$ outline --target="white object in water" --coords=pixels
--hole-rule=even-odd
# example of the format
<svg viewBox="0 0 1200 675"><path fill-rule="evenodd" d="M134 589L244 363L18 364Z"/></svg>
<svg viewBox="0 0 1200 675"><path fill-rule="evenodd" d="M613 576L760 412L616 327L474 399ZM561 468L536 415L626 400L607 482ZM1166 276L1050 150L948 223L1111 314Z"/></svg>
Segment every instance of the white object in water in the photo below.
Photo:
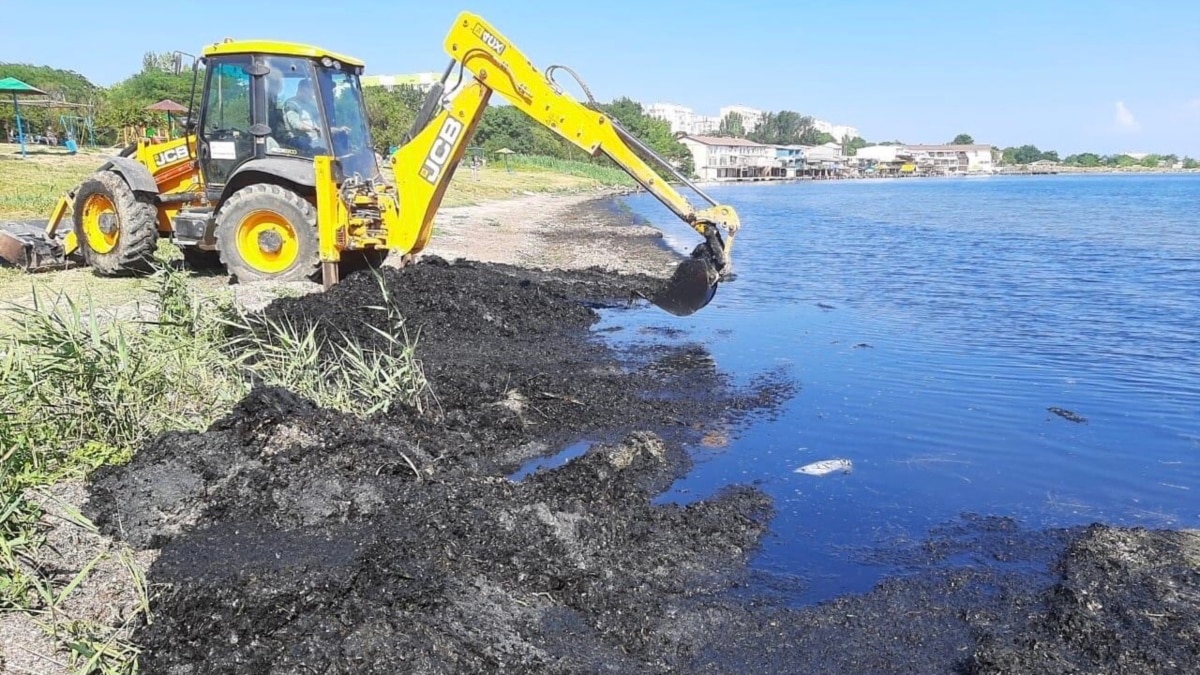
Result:
<svg viewBox="0 0 1200 675"><path fill-rule="evenodd" d="M847 473L851 471L853 466L851 461L846 459L831 459L811 463L796 469L795 473L802 473L810 475L821 476L840 471Z"/></svg>

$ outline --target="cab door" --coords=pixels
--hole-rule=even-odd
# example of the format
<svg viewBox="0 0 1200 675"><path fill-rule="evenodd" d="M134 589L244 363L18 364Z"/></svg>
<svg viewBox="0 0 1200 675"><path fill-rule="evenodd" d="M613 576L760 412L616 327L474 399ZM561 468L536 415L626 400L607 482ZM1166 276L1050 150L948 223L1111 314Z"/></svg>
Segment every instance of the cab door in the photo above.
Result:
<svg viewBox="0 0 1200 675"><path fill-rule="evenodd" d="M233 55L211 58L207 60L203 107L197 134L197 151L200 170L206 185L220 190L239 165L255 156L255 140L252 134L254 90L252 72L255 62L251 55Z"/></svg>

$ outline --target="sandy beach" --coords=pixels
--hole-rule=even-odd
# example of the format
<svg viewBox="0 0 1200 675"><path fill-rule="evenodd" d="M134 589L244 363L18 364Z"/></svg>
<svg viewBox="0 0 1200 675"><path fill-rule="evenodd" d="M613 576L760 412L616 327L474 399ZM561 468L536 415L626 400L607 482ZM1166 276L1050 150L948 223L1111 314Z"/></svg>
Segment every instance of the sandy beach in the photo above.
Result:
<svg viewBox="0 0 1200 675"><path fill-rule="evenodd" d="M669 276L681 258L663 245L661 232L616 207L613 197L621 192L607 190L581 194L531 194L469 206L442 208L436 217L433 237L421 255L435 255L450 260L459 258L547 269L580 269L595 267L617 272Z"/></svg>

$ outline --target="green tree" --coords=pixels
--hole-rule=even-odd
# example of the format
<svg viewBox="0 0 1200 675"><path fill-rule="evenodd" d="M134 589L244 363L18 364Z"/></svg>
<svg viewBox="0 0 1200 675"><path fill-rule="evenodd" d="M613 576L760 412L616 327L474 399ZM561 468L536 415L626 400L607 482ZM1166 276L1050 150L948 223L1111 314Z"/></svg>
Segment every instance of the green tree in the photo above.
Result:
<svg viewBox="0 0 1200 675"><path fill-rule="evenodd" d="M1057 152L1051 151L1044 153L1033 145L1025 145L1018 147L1007 147L1002 152L1002 162L1005 164L1027 164L1044 159L1058 160Z"/></svg>
<svg viewBox="0 0 1200 675"><path fill-rule="evenodd" d="M163 113L147 111L145 107L164 99L171 99L185 106L192 105L199 108L203 79L203 69L196 73L196 102L191 102L193 87L193 73L189 70L176 75L173 71L171 54L148 52L143 55L141 71L117 83L107 90L96 114L96 125L114 130L132 126L159 124L163 123Z"/></svg>
<svg viewBox="0 0 1200 675"><path fill-rule="evenodd" d="M105 91L77 72L23 63L0 63L0 78L14 77L47 93L51 99L78 104L97 105L101 100ZM22 118L26 131L33 129L41 132L51 125L58 126L58 117L62 114L78 114L77 112L30 105L21 107ZM6 100L0 107L0 127L6 130L15 128L15 110Z"/></svg>
<svg viewBox="0 0 1200 675"><path fill-rule="evenodd" d="M1200 168L1200 162L1190 157L1183 157L1183 169L1193 169Z"/></svg>
<svg viewBox="0 0 1200 675"><path fill-rule="evenodd" d="M142 66L142 72L162 71L163 72L173 72L174 55L170 52L147 52L143 55Z"/></svg>
<svg viewBox="0 0 1200 675"><path fill-rule="evenodd" d="M800 144L812 146L835 142L837 141L832 135L827 132L822 132L815 129L815 127L810 127L801 136L799 140Z"/></svg>
<svg viewBox="0 0 1200 675"><path fill-rule="evenodd" d="M394 146L399 146L414 122L425 96L415 87L403 85L390 90L383 87L370 86L363 89L365 107L373 139L378 149L383 152Z"/></svg>
<svg viewBox="0 0 1200 675"><path fill-rule="evenodd" d="M862 138L857 136L850 139L844 139L843 144L842 151L844 155L851 156L856 155L858 149L865 147L868 147L868 143Z"/></svg>
<svg viewBox="0 0 1200 675"><path fill-rule="evenodd" d="M1101 157L1094 153L1087 152L1068 156L1063 161L1066 165L1085 167L1096 167L1101 165Z"/></svg>
<svg viewBox="0 0 1200 675"><path fill-rule="evenodd" d="M1154 168L1158 166L1161 158L1155 154L1150 154L1143 158L1140 162L1141 166L1149 168Z"/></svg>
<svg viewBox="0 0 1200 675"><path fill-rule="evenodd" d="M657 154L680 169L686 175L690 175L694 168L691 152L671 132L670 124L666 121L646 114L641 104L627 97L621 97L608 104L602 104L599 109L615 119L633 135L648 146Z"/></svg>
<svg viewBox="0 0 1200 675"><path fill-rule="evenodd" d="M534 141L533 130L534 123L519 109L510 105L494 105L486 109L478 125L474 139L475 144L483 146L489 153L504 147L521 154L532 154Z"/></svg>
<svg viewBox="0 0 1200 675"><path fill-rule="evenodd" d="M716 136L727 137L745 138L746 134L743 117L740 113L734 112L730 112L721 119L719 125Z"/></svg>
<svg viewBox="0 0 1200 675"><path fill-rule="evenodd" d="M974 140L972 136L968 134L964 133L960 133L952 140L951 144L958 145L974 145Z"/></svg>

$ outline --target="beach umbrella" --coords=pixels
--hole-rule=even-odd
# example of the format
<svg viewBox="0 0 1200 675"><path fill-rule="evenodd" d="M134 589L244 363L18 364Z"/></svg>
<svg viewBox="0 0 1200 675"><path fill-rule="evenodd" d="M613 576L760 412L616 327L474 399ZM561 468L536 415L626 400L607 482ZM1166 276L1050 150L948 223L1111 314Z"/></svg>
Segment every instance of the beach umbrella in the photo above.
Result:
<svg viewBox="0 0 1200 675"><path fill-rule="evenodd" d="M507 147L504 147L494 152L504 156L505 165L506 171L510 171L508 161L508 156L516 153Z"/></svg>
<svg viewBox="0 0 1200 675"><path fill-rule="evenodd" d="M170 99L165 99L144 108L149 111L162 112L166 113L166 117L168 122L169 135L173 135L173 121L169 113L183 113L188 111L187 107Z"/></svg>
<svg viewBox="0 0 1200 675"><path fill-rule="evenodd" d="M47 95L45 92L15 78L11 77L0 79L0 93L7 93L11 94L13 103L22 157L26 157L26 151L23 130L18 101L18 96L27 95Z"/></svg>

